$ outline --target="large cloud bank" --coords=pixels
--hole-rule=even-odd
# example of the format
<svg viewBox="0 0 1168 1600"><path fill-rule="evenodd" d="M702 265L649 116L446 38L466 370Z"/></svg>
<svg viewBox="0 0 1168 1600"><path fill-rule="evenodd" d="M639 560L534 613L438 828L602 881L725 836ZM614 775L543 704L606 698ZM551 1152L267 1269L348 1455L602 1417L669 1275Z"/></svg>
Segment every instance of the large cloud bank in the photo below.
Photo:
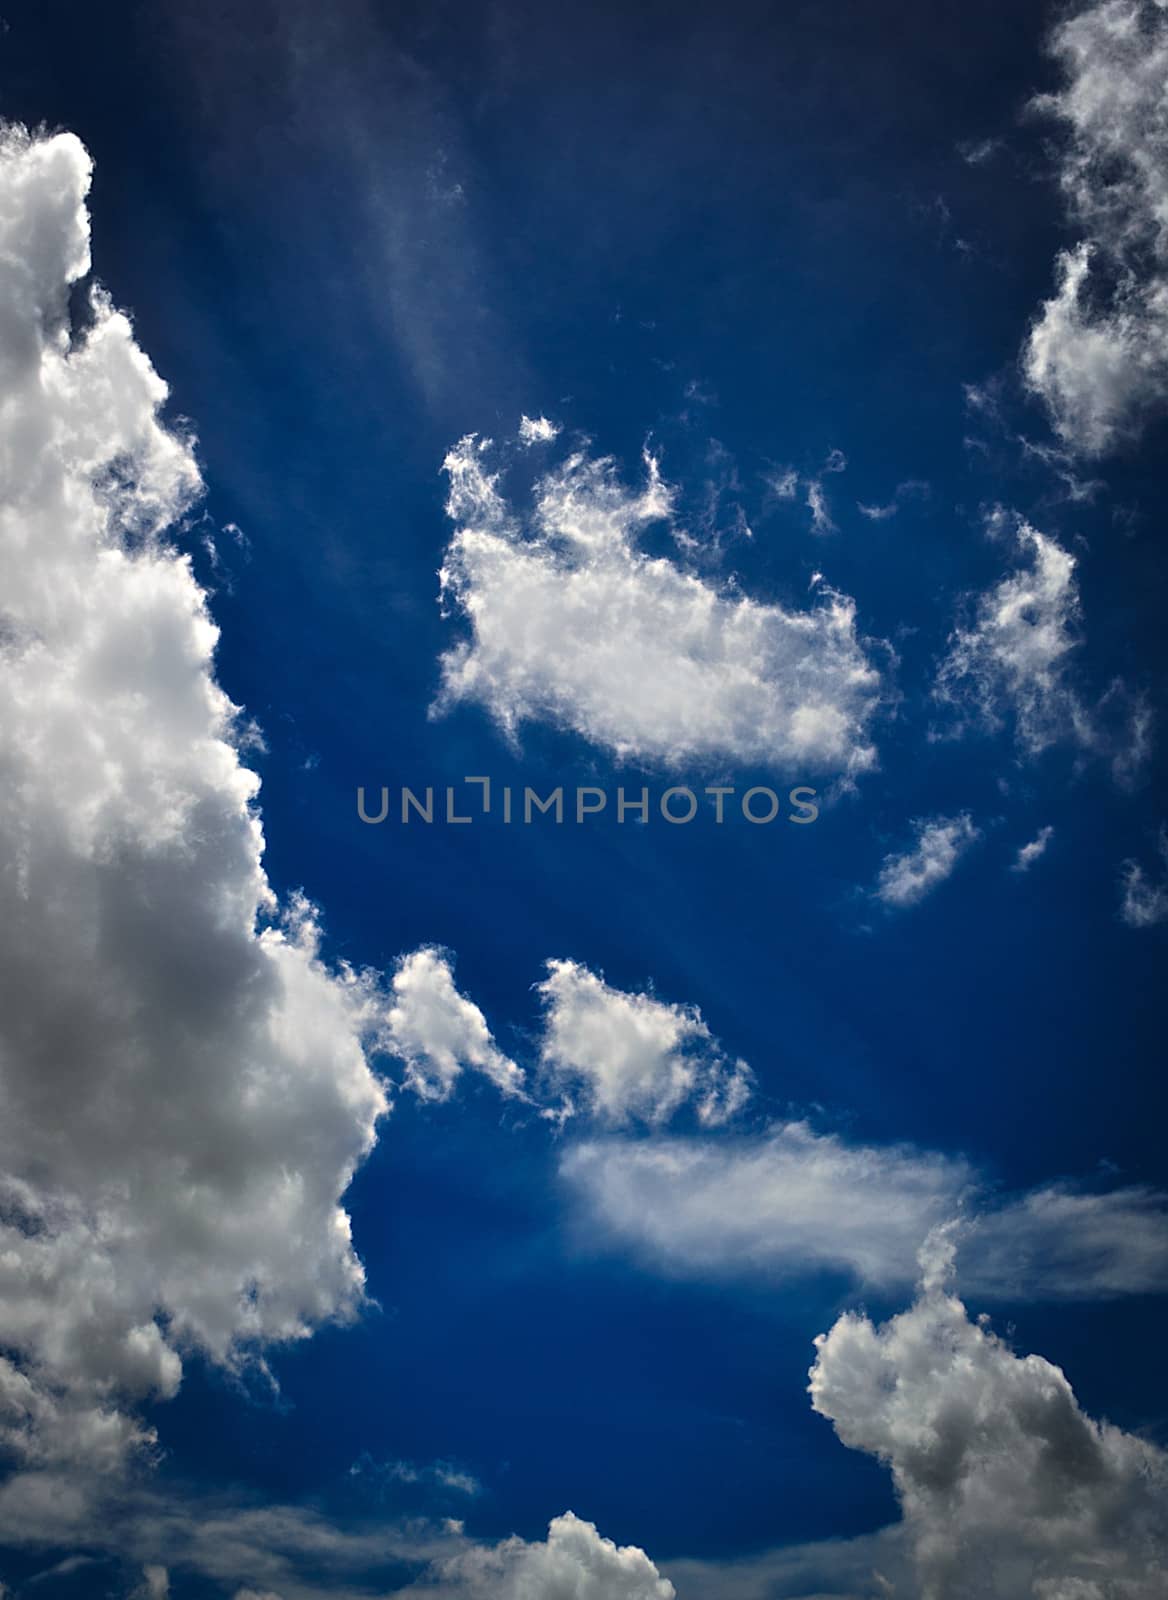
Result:
<svg viewBox="0 0 1168 1600"><path fill-rule="evenodd" d="M94 289L84 329L69 327L68 292L88 271L89 156L72 134L38 139L10 127L0 135L0 918L0 1449L35 1475L62 1463L111 1469L150 1439L133 1418L134 1398L175 1393L188 1349L230 1364L247 1348L303 1336L325 1320L352 1316L363 1301L363 1275L340 1199L372 1142L386 1100L362 1049L378 1008L371 980L322 965L311 907L277 906L264 874L255 780L237 756L236 711L213 677L216 632L189 563L164 535L200 488L191 442L158 419L167 391L108 297Z"/></svg>

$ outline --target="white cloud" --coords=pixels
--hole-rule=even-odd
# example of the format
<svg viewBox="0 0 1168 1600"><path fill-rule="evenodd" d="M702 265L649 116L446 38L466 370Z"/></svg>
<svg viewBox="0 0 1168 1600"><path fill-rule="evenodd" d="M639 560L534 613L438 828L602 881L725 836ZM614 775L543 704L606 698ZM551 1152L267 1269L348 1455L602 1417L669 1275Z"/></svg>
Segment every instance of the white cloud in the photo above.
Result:
<svg viewBox="0 0 1168 1600"><path fill-rule="evenodd" d="M537 988L546 1009L540 1058L552 1088L563 1092L567 1111L584 1110L598 1120L618 1124L634 1118L663 1122L686 1102L692 1102L700 1121L711 1126L728 1121L751 1096L752 1076L744 1061L728 1062L697 1009L663 1002L644 994L631 994L613 988L585 967L570 960L548 961L548 976Z"/></svg>
<svg viewBox="0 0 1168 1600"><path fill-rule="evenodd" d="M548 960L546 978L535 988L544 1009L539 1044L539 1081L528 1088L526 1072L498 1049L479 1006L457 990L448 954L434 947L423 947L397 961L382 1044L405 1064L405 1086L424 1100L449 1100L465 1068L483 1073L503 1095L542 1107L542 1115L561 1124L576 1115L615 1125L637 1118L659 1124L689 1104L700 1122L711 1127L732 1119L751 1096L753 1077L745 1062L728 1060L696 1009L614 989L583 965L569 960Z"/></svg>
<svg viewBox="0 0 1168 1600"><path fill-rule="evenodd" d="M474 1547L436 1566L436 1578L450 1586L439 1589L437 1594L487 1600L673 1600L676 1592L641 1549L631 1546L619 1547L601 1536L594 1525L568 1512L551 1521L546 1542L530 1542L514 1537L495 1547ZM423 1592L433 1592L428 1584Z"/></svg>
<svg viewBox="0 0 1168 1600"><path fill-rule="evenodd" d="M796 497L799 483L799 474L795 468L786 468L768 475L765 480L770 491L778 499L791 500Z"/></svg>
<svg viewBox="0 0 1168 1600"><path fill-rule="evenodd" d="M1002 149L1002 141L997 138L985 138L980 140L959 142L957 149L961 157L968 165L979 166L992 159Z"/></svg>
<svg viewBox="0 0 1168 1600"><path fill-rule="evenodd" d="M1044 825L1035 837L1019 849L1011 870L1017 873L1025 873L1044 855L1055 831L1051 825Z"/></svg>
<svg viewBox="0 0 1168 1600"><path fill-rule="evenodd" d="M137 1396L174 1394L188 1349L233 1364L245 1347L304 1337L321 1322L357 1314L364 1282L340 1199L373 1141L386 1100L363 1052L380 1005L372 979L323 964L312 909L297 900L280 911L263 872L255 777L239 764L235 710L213 678L216 631L188 562L165 542L164 531L200 489L191 443L157 420L167 391L105 295L93 294L91 327L71 335L66 317L68 288L88 271L88 155L73 135L34 139L10 129L0 137L0 653L0 835L6 867L0 875L0 1171L5 1174L0 1217L0 1434L23 1470L2 1489L6 1518L45 1500L54 1462L106 1472L151 1438L128 1409ZM53 1497L53 1515L67 1518L73 1490Z"/></svg>
<svg viewBox="0 0 1168 1600"><path fill-rule="evenodd" d="M409 1573L430 1573L436 1561L449 1559L470 1546L456 1522L386 1512L375 1520L347 1525L330 1520L310 1507L284 1504L253 1504L238 1496L214 1495L191 1485L174 1485L168 1493L122 1487L107 1495L103 1484L89 1512L64 1535L70 1542L167 1573L173 1587L194 1576L212 1584L216 1595L276 1597L280 1600L370 1600L387 1595L386 1581L370 1581L370 1574L391 1566ZM55 1530L26 1527L12 1530L17 1545ZM435 1597L448 1591L423 1583L419 1591ZM392 1593L415 1593L393 1585Z"/></svg>
<svg viewBox="0 0 1168 1600"><path fill-rule="evenodd" d="M988 728L1000 727L1006 715L1012 718L1019 744L1029 753L1037 754L1061 737L1087 737L1087 715L1068 680L1069 659L1081 642L1079 627L1081 609L1074 557L1055 541L1024 522L998 513L990 521L991 534L998 535L1011 528L1017 553L1026 563L977 598L972 625L955 629L949 639L949 650L938 671L936 697L959 708L969 708Z"/></svg>
<svg viewBox="0 0 1168 1600"><path fill-rule="evenodd" d="M560 427L543 416L533 419L523 414L519 426L519 440L525 446L531 446L535 444L552 442L560 433Z"/></svg>
<svg viewBox="0 0 1168 1600"><path fill-rule="evenodd" d="M832 518L828 501L820 480L814 479L808 482L806 503L811 515L813 533L823 535L838 531Z"/></svg>
<svg viewBox="0 0 1168 1600"><path fill-rule="evenodd" d="M1095 1193L1053 1184L1014 1197L993 1195L976 1168L962 1158L905 1146L863 1145L818 1132L801 1122L776 1125L763 1136L709 1140L680 1138L604 1139L581 1142L564 1152L560 1171L594 1223L615 1240L671 1274L753 1276L782 1280L825 1269L847 1272L862 1286L887 1290L913 1285L918 1252L933 1228L961 1218L960 1278L964 1289L995 1300L1091 1300L1168 1289L1168 1198L1140 1187Z"/></svg>
<svg viewBox="0 0 1168 1600"><path fill-rule="evenodd" d="M143 1570L142 1581L131 1600L168 1600L170 1593L169 1574L165 1566L149 1563Z"/></svg>
<svg viewBox="0 0 1168 1600"><path fill-rule="evenodd" d="M1035 320L1022 355L1028 384L1045 400L1057 431L1069 446L1088 455L1102 454L1130 435L1168 397L1168 104L1163 93L1168 74L1168 9L1158 0L1095 0L1062 19L1051 34L1051 51L1063 69L1063 88L1036 101L1037 109L1060 118L1064 131L1059 178L1072 220L1084 233L1081 242L1059 256L1057 289Z"/></svg>
<svg viewBox="0 0 1168 1600"><path fill-rule="evenodd" d="M349 1477L370 1479L382 1486L389 1484L403 1484L433 1488L475 1498L482 1493L482 1485L473 1474L449 1462L439 1461L421 1465L403 1460L375 1462L366 1454L349 1469Z"/></svg>
<svg viewBox="0 0 1168 1600"><path fill-rule="evenodd" d="M466 700L481 703L511 739L525 720L545 720L571 730L617 756L673 766L685 761L753 762L806 774L858 774L876 763L870 730L881 696L881 675L856 627L854 603L826 588L811 609L799 611L753 601L729 586L717 586L636 548L640 528L669 516L672 497L649 459L645 485L636 493L619 484L612 464L576 454L538 481L530 527L523 527L499 493L497 477L486 470L488 444L467 437L447 457L450 517L457 523L441 572L443 594L468 620L473 636L445 654L439 711Z"/></svg>
<svg viewBox="0 0 1168 1600"><path fill-rule="evenodd" d="M448 955L433 947L423 947L399 959L392 982L392 1001L386 1016L389 1047L406 1065L406 1086L423 1099L440 1101L448 1099L464 1067L483 1072L505 1096L518 1096L523 1094L524 1074L520 1068L497 1048L480 1008L457 991Z"/></svg>
<svg viewBox="0 0 1168 1600"><path fill-rule="evenodd" d="M284 1504L256 1505L177 1486L170 1492L121 1490L103 1495L69 1526L44 1522L8 1527L0 1497L0 1531L15 1544L35 1544L47 1537L106 1553L153 1575L133 1590L131 1600L162 1600L180 1578L198 1577L213 1584L216 1593L291 1600L386 1600L390 1595L430 1600L673 1600L674 1590L642 1550L618 1546L569 1511L551 1521L546 1540L505 1539L490 1544L468 1539L459 1520L398 1513L389 1505L377 1519L354 1526L332 1521L313 1508ZM385 1575L387 1567L399 1574L391 1584Z"/></svg>
<svg viewBox="0 0 1168 1600"><path fill-rule="evenodd" d="M962 856L981 836L967 812L950 818L919 819L915 822L916 842L909 851L886 856L879 873L874 895L886 905L899 909L910 907L920 902L951 875Z"/></svg>
<svg viewBox="0 0 1168 1600"><path fill-rule="evenodd" d="M1162 828L1159 837L1159 849L1162 860L1161 881L1154 882L1141 864L1131 860L1125 862L1121 875L1122 900L1120 914L1123 921L1132 928L1147 928L1168 920L1168 830Z"/></svg>
<svg viewBox="0 0 1168 1600"><path fill-rule="evenodd" d="M913 1282L918 1249L929 1230L950 1217L974 1176L964 1161L907 1148L852 1145L833 1135L820 1135L803 1122L777 1126L763 1138L711 1140L659 1138L639 1141L603 1140L580 1143L565 1152L560 1170L603 1228L668 1270L690 1273L757 1273L780 1278L824 1269L845 1270L872 1286Z"/></svg>
<svg viewBox="0 0 1168 1600"><path fill-rule="evenodd" d="M983 1210L969 1210L958 1257L961 1286L968 1293L997 1300L1041 1299L1051 1301L1098 1300L1168 1290L1168 1198L1161 1192L1137 1186L1101 1192L1085 1191L1064 1183L1048 1184L1016 1197L990 1201Z"/></svg>
<svg viewBox="0 0 1168 1600"><path fill-rule="evenodd" d="M1061 482L1063 489L1060 498L1075 504L1090 504L1105 487L1102 479L1081 477L1075 465L1076 458L1071 451L1052 444L1038 443L1019 435L1017 441L1021 448L1023 457L1038 462L1047 469Z"/></svg>
<svg viewBox="0 0 1168 1600"><path fill-rule="evenodd" d="M922 1594L934 1600L1157 1600L1168 1583L1168 1457L1153 1444L1084 1415L1062 1371L1037 1355L1019 1357L981 1321L970 1321L964 1306L932 1275L912 1308L879 1327L860 1314L846 1313L819 1339L811 1379L812 1402L847 1446L875 1455L891 1468Z"/></svg>
<svg viewBox="0 0 1168 1600"><path fill-rule="evenodd" d="M679 1595L701 1600L708 1596L721 1600L889 1600L893 1597L916 1600L901 1527L895 1526L850 1539L826 1539L781 1547L737 1559L683 1559L661 1562L661 1570L674 1582Z"/></svg>
<svg viewBox="0 0 1168 1600"><path fill-rule="evenodd" d="M930 484L920 480L910 479L899 483L895 488L892 500L884 504L868 504L857 502L857 509L867 519L873 521L882 521L890 519L897 514L902 504L907 501L928 499L931 493Z"/></svg>
<svg viewBox="0 0 1168 1600"><path fill-rule="evenodd" d="M959 716L950 733L962 734L971 723L991 732L1010 725L1020 750L1033 758L1060 741L1109 762L1115 781L1125 785L1136 779L1150 749L1151 714L1143 701L1118 678L1092 703L1084 698L1074 674L1075 654L1082 644L1081 609L1076 557L1015 514L997 506L987 517L987 532L993 540L1009 540L1018 559L1016 568L972 601L972 618L950 634L948 651L938 668L933 697Z"/></svg>

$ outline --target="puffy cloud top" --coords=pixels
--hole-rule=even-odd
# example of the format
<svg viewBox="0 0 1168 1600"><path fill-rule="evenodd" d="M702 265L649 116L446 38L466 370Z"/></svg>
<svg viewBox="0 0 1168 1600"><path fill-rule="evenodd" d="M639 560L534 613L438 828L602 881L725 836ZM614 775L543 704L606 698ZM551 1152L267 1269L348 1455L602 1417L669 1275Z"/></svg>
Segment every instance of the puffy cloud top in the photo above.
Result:
<svg viewBox="0 0 1168 1600"><path fill-rule="evenodd" d="M854 602L827 588L807 611L754 601L728 586L718 587L637 547L642 528L669 517L672 497L650 457L644 486L634 493L619 482L612 463L577 453L538 480L526 524L513 512L488 469L489 442L466 437L447 455L448 512L457 525L441 570L442 593L469 622L472 637L445 653L439 710L465 700L481 703L510 738L528 720L545 720L573 731L617 756L673 767L685 761L754 763L803 774L853 775L873 767L876 757L870 729L882 694L881 675L857 629Z"/></svg>
<svg viewBox="0 0 1168 1600"><path fill-rule="evenodd" d="M599 1534L595 1526L569 1512L551 1521L546 1542L529 1542L514 1537L493 1548L475 1547L449 1562L439 1564L438 1572L450 1582L449 1596L466 1596L468 1600L582 1600L675 1600L674 1584L661 1577L655 1565L641 1549L631 1546L619 1547Z"/></svg>
<svg viewBox="0 0 1168 1600"><path fill-rule="evenodd" d="M405 1064L407 1086L424 1099L447 1100L465 1066L484 1073L505 1096L522 1095L525 1073L496 1047L483 1013L475 1003L457 991L448 955L432 947L423 947L399 959L392 983L393 1001L387 1015L388 1043Z"/></svg>
<svg viewBox="0 0 1168 1600"><path fill-rule="evenodd" d="M697 1009L614 989L587 968L573 961L551 960L539 992L546 1009L540 1059L552 1083L568 1094L567 1110L584 1109L601 1121L620 1124L633 1116L660 1123L686 1102L694 1101L699 1119L710 1126L725 1122L743 1106L752 1092L752 1073L743 1061L727 1062Z"/></svg>

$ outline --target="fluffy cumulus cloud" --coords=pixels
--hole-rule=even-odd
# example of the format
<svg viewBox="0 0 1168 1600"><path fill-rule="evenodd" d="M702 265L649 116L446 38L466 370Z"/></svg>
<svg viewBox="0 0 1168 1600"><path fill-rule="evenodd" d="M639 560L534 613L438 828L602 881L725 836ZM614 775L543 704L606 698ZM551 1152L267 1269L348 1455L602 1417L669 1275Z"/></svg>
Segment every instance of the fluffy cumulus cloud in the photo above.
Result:
<svg viewBox="0 0 1168 1600"><path fill-rule="evenodd" d="M363 1275L340 1199L371 1144L386 1101L362 1048L379 1011L373 980L323 963L312 909L300 902L278 908L263 871L255 778L238 759L235 709L213 677L216 631L188 561L166 542L165 531L200 488L190 441L158 420L167 390L106 295L93 291L83 329L68 323L69 288L88 272L88 155L73 135L33 138L9 128L0 137L0 885L0 1448L26 1471L5 1485L3 1511L12 1517L44 1495L45 1474L61 1463L108 1471L150 1438L133 1419L134 1398L175 1393L188 1349L230 1363L248 1346L303 1337L324 1320L353 1316L363 1301Z"/></svg>
<svg viewBox="0 0 1168 1600"><path fill-rule="evenodd" d="M546 978L535 986L543 1011L528 1072L498 1049L481 1009L456 987L449 954L434 947L423 947L398 959L379 1044L405 1064L404 1086L424 1100L447 1101L467 1069L484 1075L501 1094L530 1106L561 1126L573 1117L617 1126L635 1120L659 1124L687 1106L706 1127L726 1123L742 1109L752 1094L753 1076L745 1061L728 1059L696 1008L662 1001L649 994L620 991L582 964L567 960L548 960Z"/></svg>
<svg viewBox="0 0 1168 1600"><path fill-rule="evenodd" d="M602 1138L583 1141L565 1151L560 1172L593 1224L610 1239L672 1274L701 1277L746 1276L782 1280L821 1270L843 1272L861 1286L889 1291L913 1285L921 1246L935 1228L961 1218L960 1280L964 1289L995 1300L1072 1300L1123 1296L1168 1288L1168 1200L1159 1193L1134 1187L1097 1193L1052 1184L1015 1197L993 1196L978 1170L959 1157L909 1147L865 1145L815 1131L803 1122L778 1125L762 1135L714 1140L663 1137L635 1140Z"/></svg>
<svg viewBox="0 0 1168 1600"><path fill-rule="evenodd" d="M497 1048L481 1009L457 990L448 954L433 947L423 947L400 959L392 980L392 1000L386 1016L387 1044L405 1065L407 1087L424 1099L448 1100L464 1067L483 1073L506 1097L523 1095L524 1075L520 1068Z"/></svg>
<svg viewBox="0 0 1168 1600"><path fill-rule="evenodd" d="M619 1547L599 1534L594 1525L568 1512L550 1522L547 1540L533 1543L513 1537L492 1548L476 1546L437 1566L435 1575L449 1586L438 1593L470 1600L674 1600L676 1590L641 1549L631 1546ZM433 1593L428 1585L422 1593Z"/></svg>
<svg viewBox="0 0 1168 1600"><path fill-rule="evenodd" d="M691 1101L701 1122L711 1126L728 1121L748 1101L753 1078L744 1061L728 1062L697 1009L614 989L584 966L568 960L552 960L538 991L545 1007L540 1059L550 1087L565 1094L562 1116L582 1111L603 1122L618 1124L637 1117L657 1124Z"/></svg>
<svg viewBox="0 0 1168 1600"><path fill-rule="evenodd" d="M980 836L969 815L963 812L955 817L918 820L914 825L916 838L911 848L901 853L889 853L881 866L874 891L875 897L891 908L902 909L918 904L951 875L961 858Z"/></svg>
<svg viewBox="0 0 1168 1600"><path fill-rule="evenodd" d="M1155 926L1168 920L1168 829L1161 828L1158 842L1161 861L1159 873L1153 876L1140 862L1131 859L1124 864L1121 875L1121 918L1129 927L1142 929Z"/></svg>
<svg viewBox="0 0 1168 1600"><path fill-rule="evenodd" d="M440 573L444 600L468 622L471 636L444 655L438 711L464 701L481 703L510 738L530 719L555 723L624 758L658 764L751 762L803 775L853 776L876 763L871 730L883 684L870 645L859 635L853 601L820 585L815 605L803 610L754 601L727 584L718 586L638 547L643 528L670 518L671 495L650 458L639 490L622 486L611 462L576 453L537 480L530 517L520 518L500 493L498 475L489 471L489 442L467 437L447 457L449 515L457 525Z"/></svg>
<svg viewBox="0 0 1168 1600"><path fill-rule="evenodd" d="M933 1269L913 1307L878 1328L863 1314L845 1313L818 1343L811 1375L811 1400L846 1445L878 1457L891 1468L917 1576L916 1592L930 1600L1152 1600L1168 1591L1168 1456L1152 1444L1084 1414L1062 1370L1037 1355L1019 1356L980 1319L975 1322Z"/></svg>
<svg viewBox="0 0 1168 1600"><path fill-rule="evenodd" d="M1079 242L1059 257L1057 288L1034 322L1022 355L1028 384L1047 402L1056 429L1068 446L1087 455L1101 455L1131 434L1168 396L1168 98L1168 9L1161 0L1094 0L1063 18L1052 33L1051 48L1064 73L1062 89L1037 101L1038 109L1059 119L1064 133L1059 176L1072 221L1082 233Z"/></svg>

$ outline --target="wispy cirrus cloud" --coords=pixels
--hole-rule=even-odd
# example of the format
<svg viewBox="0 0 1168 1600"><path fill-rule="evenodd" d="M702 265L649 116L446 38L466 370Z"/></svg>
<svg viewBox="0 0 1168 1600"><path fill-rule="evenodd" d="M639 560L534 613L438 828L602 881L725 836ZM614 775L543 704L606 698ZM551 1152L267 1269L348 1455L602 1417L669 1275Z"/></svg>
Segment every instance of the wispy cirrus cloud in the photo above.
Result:
<svg viewBox="0 0 1168 1600"><path fill-rule="evenodd" d="M1019 848L1011 867L1012 871L1019 874L1028 872L1031 868L1046 852L1054 833L1054 828L1050 825L1044 825L1034 838Z"/></svg>
<svg viewBox="0 0 1168 1600"><path fill-rule="evenodd" d="M782 501L795 501L802 487L804 504L810 515L810 528L813 533L820 536L835 533L838 529L832 513L831 505L823 480L824 476L841 473L847 470L847 457L840 448L832 448L818 469L805 476L795 467L774 468L763 475L769 496Z"/></svg>
<svg viewBox="0 0 1168 1600"><path fill-rule="evenodd" d="M958 1264L962 1289L996 1301L1102 1299L1168 1289L1168 1195L1137 1186L1101 1192L1053 1183L1016 1196L997 1195L976 1166L962 1157L905 1145L867 1144L816 1131L806 1122L787 1122L757 1133L701 1138L584 1139L565 1150L560 1174L602 1235L670 1274L716 1278L758 1277L776 1282L824 1271L844 1273L861 1287L888 1292L915 1282L918 1252L932 1229L960 1219Z"/></svg>
<svg viewBox="0 0 1168 1600"><path fill-rule="evenodd" d="M857 509L867 520L879 522L888 520L897 515L904 504L918 500L927 500L931 492L930 485L922 480L910 479L897 484L890 501L873 504L857 502Z"/></svg>
<svg viewBox="0 0 1168 1600"><path fill-rule="evenodd" d="M1071 656L1081 645L1081 604L1074 555L1022 519L998 512L990 520L991 535L1010 537L1020 566L975 599L972 621L955 629L937 675L935 698L959 710L967 709L988 728L1000 727L1008 715L1013 721L1019 743L1028 753L1037 754L1061 737L1073 734L1085 714L1068 677Z"/></svg>
<svg viewBox="0 0 1168 1600"><path fill-rule="evenodd" d="M1168 830L1162 827L1159 834L1160 872L1158 882L1141 863L1131 859L1124 863L1121 873L1121 919L1130 927L1140 929L1153 927L1168 920Z"/></svg>
<svg viewBox="0 0 1168 1600"><path fill-rule="evenodd" d="M967 812L956 816L919 819L914 823L915 841L907 850L888 854L883 861L872 894L889 908L900 910L919 904L949 878L968 849L978 841L980 833Z"/></svg>
<svg viewBox="0 0 1168 1600"><path fill-rule="evenodd" d="M561 1174L602 1230L666 1271L715 1276L759 1273L776 1278L826 1270L845 1271L865 1284L912 1284L918 1249L931 1228L947 1220L973 1180L973 1170L962 1160L905 1148L856 1145L796 1121L778 1126L759 1136L695 1139L663 1137L639 1140L591 1139L572 1144L561 1160Z"/></svg>
<svg viewBox="0 0 1168 1600"><path fill-rule="evenodd" d="M1138 775L1149 750L1151 714L1146 702L1117 678L1093 700L1085 692L1075 665L1084 641L1077 558L1052 537L1037 530L1023 518L998 506L986 517L989 538L1007 544L1015 558L1014 570L966 603L970 616L953 630L937 672L933 698L958 718L945 733L954 737L974 726L990 733L1009 727L1021 752L1033 758L1061 742L1088 756L1106 759L1117 782L1128 784Z"/></svg>
<svg viewBox="0 0 1168 1600"><path fill-rule="evenodd" d="M3 1490L0 1486L0 1535L7 1544L26 1547L83 1545L86 1555L56 1564L91 1566L105 1593L128 1596L128 1600L166 1600L175 1585L196 1580L235 1600L423 1600L519 1600L558 1593L590 1600L674 1600L675 1589L641 1548L608 1540L593 1523L568 1511L551 1519L545 1539L513 1537L491 1540L471 1539L458 1518L406 1511L394 1502L393 1478L386 1478L386 1495L376 1517L329 1517L316 1507L209 1492L192 1485L167 1491L93 1483L91 1500L50 1513L48 1485L41 1503L28 1505L23 1521L9 1520ZM450 1488L434 1482L430 1484L446 1499Z"/></svg>

